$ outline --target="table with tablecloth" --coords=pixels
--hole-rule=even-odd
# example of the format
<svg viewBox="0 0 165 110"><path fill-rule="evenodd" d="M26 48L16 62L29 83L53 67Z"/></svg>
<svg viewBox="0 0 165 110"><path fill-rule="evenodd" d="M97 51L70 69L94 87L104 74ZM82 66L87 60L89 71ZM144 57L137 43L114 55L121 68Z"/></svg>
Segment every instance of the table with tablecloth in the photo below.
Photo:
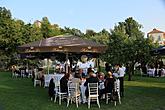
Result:
<svg viewBox="0 0 165 110"><path fill-rule="evenodd" d="M63 74L46 74L45 76L44 74L45 84L44 86L47 87L49 86L49 83L52 78L54 79L54 83L56 80L56 82L60 81L60 79L65 75Z"/></svg>

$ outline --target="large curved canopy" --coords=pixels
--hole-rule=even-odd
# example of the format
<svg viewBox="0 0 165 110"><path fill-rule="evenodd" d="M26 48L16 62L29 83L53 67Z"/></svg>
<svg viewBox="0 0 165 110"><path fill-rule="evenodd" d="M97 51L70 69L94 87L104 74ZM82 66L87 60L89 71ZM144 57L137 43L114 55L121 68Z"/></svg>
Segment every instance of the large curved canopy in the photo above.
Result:
<svg viewBox="0 0 165 110"><path fill-rule="evenodd" d="M80 37L72 35L59 35L61 36L56 36L44 39L30 43L26 44L23 45L18 47L22 54L23 53L32 53L49 52L66 53L104 53L106 50L107 46L90 40L80 38Z"/></svg>

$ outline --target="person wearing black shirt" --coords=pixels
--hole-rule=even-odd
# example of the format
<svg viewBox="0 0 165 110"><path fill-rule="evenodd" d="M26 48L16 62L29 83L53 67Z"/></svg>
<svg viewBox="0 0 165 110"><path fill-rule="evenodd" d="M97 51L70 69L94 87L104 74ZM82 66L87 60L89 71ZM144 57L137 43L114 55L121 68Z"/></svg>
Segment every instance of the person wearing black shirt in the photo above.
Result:
<svg viewBox="0 0 165 110"><path fill-rule="evenodd" d="M71 75L67 73L61 78L60 82L60 86L61 92L68 92L68 85L67 84L70 76Z"/></svg>
<svg viewBox="0 0 165 110"><path fill-rule="evenodd" d="M55 90L54 92L55 86L54 80L53 77L50 81L48 91L49 96L51 99L51 101L54 100Z"/></svg>
<svg viewBox="0 0 165 110"><path fill-rule="evenodd" d="M97 75L95 74L93 72L89 73L90 75L90 77L86 79L86 83L85 81L84 86L86 86L87 87L85 91L86 98L88 98L89 94L88 89L88 83L99 83L99 79L95 76Z"/></svg>

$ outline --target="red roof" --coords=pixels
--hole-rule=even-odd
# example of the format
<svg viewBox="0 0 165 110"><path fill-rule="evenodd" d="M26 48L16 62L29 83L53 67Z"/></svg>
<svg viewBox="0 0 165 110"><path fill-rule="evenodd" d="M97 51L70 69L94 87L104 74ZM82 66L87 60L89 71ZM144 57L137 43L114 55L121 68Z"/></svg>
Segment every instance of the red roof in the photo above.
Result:
<svg viewBox="0 0 165 110"><path fill-rule="evenodd" d="M150 32L147 34L159 33L165 33L162 31L158 30L155 28Z"/></svg>

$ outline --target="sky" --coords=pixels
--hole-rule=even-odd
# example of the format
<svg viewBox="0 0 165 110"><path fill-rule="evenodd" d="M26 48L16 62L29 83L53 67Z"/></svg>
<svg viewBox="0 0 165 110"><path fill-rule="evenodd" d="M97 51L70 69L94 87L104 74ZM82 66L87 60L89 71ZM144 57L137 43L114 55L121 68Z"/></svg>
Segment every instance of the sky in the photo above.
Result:
<svg viewBox="0 0 165 110"><path fill-rule="evenodd" d="M86 29L91 29L97 32L101 31L103 28L109 30L109 29L113 29L114 25L125 20L125 19L129 17L133 17L139 23L143 25L143 27L142 31L146 33L150 31L154 28L156 28L160 30L165 32L165 0L0 0L0 5L1 7L5 7L11 11L12 15L12 17L16 19L20 19L27 23L32 23L36 20L40 20L44 17L48 17L49 21L53 24L57 24L61 27L67 26L66 27L81 29L84 33Z"/></svg>

